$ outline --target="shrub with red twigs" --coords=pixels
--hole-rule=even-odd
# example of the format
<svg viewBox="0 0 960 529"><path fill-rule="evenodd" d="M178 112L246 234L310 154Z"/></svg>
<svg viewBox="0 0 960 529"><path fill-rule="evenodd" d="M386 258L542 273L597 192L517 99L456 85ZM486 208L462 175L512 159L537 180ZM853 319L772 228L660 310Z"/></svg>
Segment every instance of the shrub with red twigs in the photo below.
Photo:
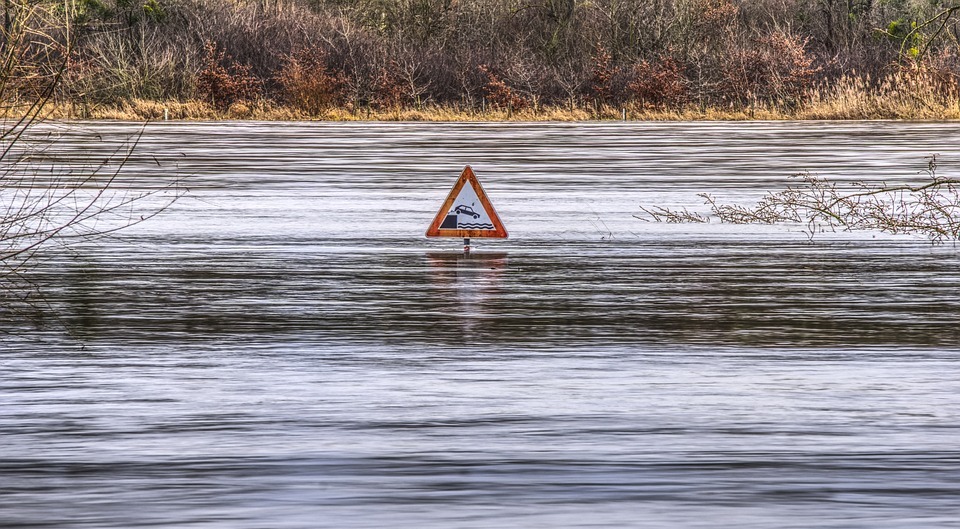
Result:
<svg viewBox="0 0 960 529"><path fill-rule="evenodd" d="M678 107L689 101L690 94L689 81L685 76L683 66L675 59L669 56L659 58L658 62L650 62L643 60L634 66L632 73L632 80L628 83L627 88L629 93L639 105L645 108L657 108Z"/></svg>
<svg viewBox="0 0 960 529"><path fill-rule="evenodd" d="M228 59L224 50L212 41L207 41L205 45L205 54L202 62L203 66L197 74L196 83L196 88L198 95L218 108L225 109L235 103L255 100L260 94L262 85L261 81L250 73L249 67Z"/></svg>
<svg viewBox="0 0 960 529"><path fill-rule="evenodd" d="M299 50L285 57L283 64L275 78L280 87L282 97L288 105L314 115L343 104L345 97L345 88L346 80L343 74L335 71L328 66L327 54L323 49L313 47Z"/></svg>
<svg viewBox="0 0 960 529"><path fill-rule="evenodd" d="M518 111L524 109L529 105L529 101L520 95L498 76L490 71L489 67L483 65L478 68L487 78L487 82L483 88L486 98L494 108Z"/></svg>

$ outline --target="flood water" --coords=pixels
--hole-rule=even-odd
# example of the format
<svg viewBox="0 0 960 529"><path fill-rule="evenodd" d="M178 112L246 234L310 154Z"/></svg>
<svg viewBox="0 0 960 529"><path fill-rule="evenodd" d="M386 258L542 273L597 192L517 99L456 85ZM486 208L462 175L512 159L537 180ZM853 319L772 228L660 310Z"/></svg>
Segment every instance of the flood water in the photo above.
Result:
<svg viewBox="0 0 960 529"><path fill-rule="evenodd" d="M939 153L942 175L960 175L960 125L872 123L490 124L150 123L123 175L179 176L189 191L162 215L110 238L43 255L27 276L36 291L26 302L4 301L0 322L0 526L76 528L556 528L591 527L696 528L960 528L960 253L954 243L935 245L919 237L868 233L805 233L803 226L673 225L638 220L643 205L707 210L696 193L709 192L723 202L750 204L803 170L839 180L920 181L928 154ZM474 251L465 256L460 239L424 239L425 230L465 164L472 165L510 233L509 240L474 240ZM45 124L59 139L43 155L60 161L112 153L139 124Z"/></svg>

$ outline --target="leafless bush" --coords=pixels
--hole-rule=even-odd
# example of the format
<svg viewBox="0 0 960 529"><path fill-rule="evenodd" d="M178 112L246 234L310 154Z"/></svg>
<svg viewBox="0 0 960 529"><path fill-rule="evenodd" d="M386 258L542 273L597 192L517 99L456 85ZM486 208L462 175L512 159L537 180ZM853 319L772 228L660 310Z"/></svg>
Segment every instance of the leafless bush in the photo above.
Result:
<svg viewBox="0 0 960 529"><path fill-rule="evenodd" d="M126 170L139 141L139 133L130 138L105 158L95 160L76 158L61 160L56 150L57 136L52 132L39 136L26 130L36 128L39 123L27 120L18 126L4 128L0 137L0 247L0 279L21 273L39 251L54 246L63 246L72 241L85 241L141 223L165 210L182 192L176 175L156 177L130 175ZM142 208L148 202L152 203L149 209Z"/></svg>
<svg viewBox="0 0 960 529"><path fill-rule="evenodd" d="M396 63L391 61L389 65L381 68L380 73L377 77L375 88L375 100L381 109L388 109L399 110L403 104L405 92L405 88L402 80L397 73L399 67Z"/></svg>
<svg viewBox="0 0 960 529"><path fill-rule="evenodd" d="M111 103L116 103L135 98L155 100L162 100L185 91L193 86L194 76L186 73L191 63L191 57L180 52L169 42L158 28L142 25L123 30L105 31L88 41L85 46L72 50L61 92L68 98L86 103L93 101Z"/></svg>
<svg viewBox="0 0 960 529"><path fill-rule="evenodd" d="M641 61L634 66L632 73L632 78L627 87L633 97L640 106L648 108L680 107L690 99L690 89L689 82L685 75L683 66L675 59L669 56L664 56L655 62Z"/></svg>
<svg viewBox="0 0 960 529"><path fill-rule="evenodd" d="M70 48L64 40L57 16L46 6L23 0L5 0L3 4L3 20L0 29L0 106L0 116L9 115L8 107L14 107L14 113L21 104L32 105L40 101L45 101L53 95L52 90L63 76L63 69L69 55Z"/></svg>
<svg viewBox="0 0 960 529"><path fill-rule="evenodd" d="M391 58L390 65L394 80L398 81L405 100L412 106L419 109L425 104L431 101L436 93L435 88L449 83L436 83L442 76L442 61L437 54L412 46L409 42L399 41L386 51Z"/></svg>
<svg viewBox="0 0 960 529"><path fill-rule="evenodd" d="M613 81L617 71L616 67L612 63L612 56L601 44L597 49L593 57L593 62L592 75L590 81L590 94L598 106L611 102L611 98L614 92Z"/></svg>
<svg viewBox="0 0 960 529"><path fill-rule="evenodd" d="M280 85L285 103L314 115L343 103L346 79L341 73L333 71L327 64L327 53L320 48L309 48L296 51L288 56L276 77L276 81Z"/></svg>
<svg viewBox="0 0 960 529"><path fill-rule="evenodd" d="M874 230L895 234L917 234L926 236L936 242L960 239L960 179L942 177L937 174L937 155L929 157L926 171L927 181L914 185L900 185L856 183L846 187L806 172L796 176L801 179L800 185L790 185L784 190L768 194L752 207L735 204L721 204L710 194L699 194L711 208L711 214L723 222L737 224L759 224L798 223L804 225L809 237L826 230ZM707 217L684 210L673 210L658 207L640 208L656 222L706 222Z"/></svg>
<svg viewBox="0 0 960 529"><path fill-rule="evenodd" d="M230 58L226 57L225 51L212 41L206 41L205 46L205 53L201 70L197 73L196 86L198 94L218 108L225 109L234 103L253 100L259 95L262 83L259 79L251 75L249 66L237 63Z"/></svg>
<svg viewBox="0 0 960 529"><path fill-rule="evenodd" d="M508 85L497 75L491 71L489 67L483 65L478 68L487 78L487 82L484 88L485 95L487 99L494 108L508 110L518 111L528 107L529 101Z"/></svg>
<svg viewBox="0 0 960 529"><path fill-rule="evenodd" d="M805 50L809 40L781 31L775 31L752 40L751 47L733 50L727 60L721 85L721 90L727 99L742 102L753 102L760 101L796 104L808 90L812 88L818 68L813 65L813 60Z"/></svg>
<svg viewBox="0 0 960 529"><path fill-rule="evenodd" d="M55 127L41 133L43 110L61 82L66 62L51 74L35 79L36 90L29 92L34 98L11 108L5 108L0 126L0 292L7 296L20 284L36 258L43 251L61 251L72 242L95 239L143 222L165 210L182 192L176 174L149 175L138 181L127 170L140 137L138 133L107 156L63 153ZM25 97L16 81L22 66L22 47L43 41L59 57L70 57L71 42L62 43L46 32L46 28L33 25L28 11L7 11L14 20L5 25L2 51L6 54L4 70L0 70L0 101L21 100ZM165 174L171 168L160 168Z"/></svg>

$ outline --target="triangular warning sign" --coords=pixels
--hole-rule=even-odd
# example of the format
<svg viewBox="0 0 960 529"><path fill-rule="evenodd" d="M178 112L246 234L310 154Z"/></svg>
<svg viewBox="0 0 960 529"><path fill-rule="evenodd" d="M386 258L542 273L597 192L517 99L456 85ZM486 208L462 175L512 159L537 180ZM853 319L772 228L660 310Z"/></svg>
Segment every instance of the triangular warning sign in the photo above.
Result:
<svg viewBox="0 0 960 529"><path fill-rule="evenodd" d="M491 238L505 238L509 235L470 166L466 166L441 207L426 233L426 237Z"/></svg>

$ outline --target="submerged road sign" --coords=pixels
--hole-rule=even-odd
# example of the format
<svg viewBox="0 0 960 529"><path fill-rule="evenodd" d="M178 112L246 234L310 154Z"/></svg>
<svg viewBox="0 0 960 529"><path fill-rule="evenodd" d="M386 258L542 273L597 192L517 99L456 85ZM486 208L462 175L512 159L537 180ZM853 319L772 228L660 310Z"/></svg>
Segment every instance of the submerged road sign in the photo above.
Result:
<svg viewBox="0 0 960 529"><path fill-rule="evenodd" d="M472 238L505 238L509 235L470 166L466 166L441 207L426 233L426 237L455 237L467 239Z"/></svg>

